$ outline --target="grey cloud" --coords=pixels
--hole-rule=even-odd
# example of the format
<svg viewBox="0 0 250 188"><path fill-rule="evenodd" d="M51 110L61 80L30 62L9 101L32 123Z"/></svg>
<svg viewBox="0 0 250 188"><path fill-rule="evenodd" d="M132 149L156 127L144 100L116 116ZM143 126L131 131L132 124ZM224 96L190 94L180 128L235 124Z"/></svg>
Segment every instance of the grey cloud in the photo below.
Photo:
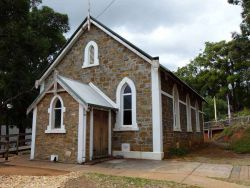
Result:
<svg viewBox="0 0 250 188"><path fill-rule="evenodd" d="M160 56L162 63L168 66L173 70L180 66L188 63L190 59L194 58L203 47L206 41L216 41L229 39L231 31L239 30L239 24L241 20L240 16L241 8L236 6L229 5L226 0L158 0L154 1L150 0L117 0L98 20L153 56ZM43 5L50 6L59 12L65 13L69 15L71 30L67 35L68 38L87 15L87 0L43 0ZM95 17L109 4L111 0L91 0L91 15Z"/></svg>

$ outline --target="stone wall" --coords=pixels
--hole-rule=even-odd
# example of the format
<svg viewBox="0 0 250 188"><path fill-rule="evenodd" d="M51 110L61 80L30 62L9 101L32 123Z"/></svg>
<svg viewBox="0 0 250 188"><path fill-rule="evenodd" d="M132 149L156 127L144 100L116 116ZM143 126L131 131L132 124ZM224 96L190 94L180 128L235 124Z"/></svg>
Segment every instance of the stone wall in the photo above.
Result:
<svg viewBox="0 0 250 188"><path fill-rule="evenodd" d="M90 31L85 31L79 38L59 64L56 67L60 75L86 83L92 82L93 83L115 102L116 100L116 90L118 85L124 77L130 78L135 84L137 95L137 123L140 131L113 132L113 150L121 150L121 143L131 143L131 151L152 151L152 108L151 85L151 65L147 62L119 43L102 31L93 25L91 25ZM84 57L84 49L88 42L93 40L97 43L99 52L99 61L100 65L98 66L86 68L82 68ZM45 88L52 82L52 74L45 80Z"/></svg>
<svg viewBox="0 0 250 188"><path fill-rule="evenodd" d="M39 103L37 107L37 117L36 136L35 155L35 159L46 160L50 160L50 155L55 154L59 156L59 161L72 163L77 161L77 145L78 137L77 139L78 131L79 109L79 105L69 94L65 92L58 93L62 98L66 110L64 114L64 123L66 131L66 134L46 134L45 131L49 123L49 117L48 108L50 107L50 103L54 95L52 94L47 94Z"/></svg>
<svg viewBox="0 0 250 188"><path fill-rule="evenodd" d="M173 131L173 100L169 97L162 94L162 114L163 122L162 120L163 128L163 150L166 158L170 148L187 148L199 146L203 143L203 121L202 114L200 114L200 120L201 132L196 132L196 125L195 112L192 108L191 113L191 121L193 132L187 132L187 122L186 105L179 103L180 111L180 118L181 132ZM172 89L175 83L177 86L179 95L179 99L186 103L186 96L189 92L191 105L194 106L197 99L199 106L201 110L202 101L198 97L193 94L193 92L188 89L182 84L178 81L177 81L164 71L161 71L161 89L168 94L172 95Z"/></svg>

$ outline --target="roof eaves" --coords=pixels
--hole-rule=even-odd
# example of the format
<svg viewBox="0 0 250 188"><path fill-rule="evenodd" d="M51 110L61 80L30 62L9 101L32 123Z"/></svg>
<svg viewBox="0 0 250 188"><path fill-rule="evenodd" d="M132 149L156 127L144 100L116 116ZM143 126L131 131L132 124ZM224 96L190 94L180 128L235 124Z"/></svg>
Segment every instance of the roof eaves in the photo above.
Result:
<svg viewBox="0 0 250 188"><path fill-rule="evenodd" d="M204 101L206 102L206 100L196 91L192 88L186 83L182 80L176 75L171 71L161 64L160 63L160 67L164 69L166 71L172 76L175 78L187 87L197 95Z"/></svg>

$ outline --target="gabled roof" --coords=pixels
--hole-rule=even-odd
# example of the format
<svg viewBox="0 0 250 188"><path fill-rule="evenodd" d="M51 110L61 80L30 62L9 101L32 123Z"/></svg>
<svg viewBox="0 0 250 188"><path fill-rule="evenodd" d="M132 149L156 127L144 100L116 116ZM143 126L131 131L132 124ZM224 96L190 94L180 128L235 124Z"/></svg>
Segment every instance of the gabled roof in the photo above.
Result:
<svg viewBox="0 0 250 188"><path fill-rule="evenodd" d="M125 39L104 25L92 17L90 17L90 22L97 27L103 31L114 39L122 44L145 60L150 63L153 61L151 60L157 60L160 58L158 57L153 57L148 54ZM50 74L53 69L61 60L70 48L76 41L82 33L83 31L87 29L87 23L88 21L86 17L84 20L70 38L67 42L62 48L57 55L54 60L45 71L42 75L38 81L38 85Z"/></svg>
<svg viewBox="0 0 250 188"><path fill-rule="evenodd" d="M62 76L57 76L57 78L56 82L60 85L77 101L81 104L82 104L87 108L89 105L99 107L111 109L116 109L115 103L109 101L113 101L106 96L102 96L105 94L99 92L96 88L92 83L88 84L85 84ZM48 90L47 88L47 90L42 92L36 99L29 107L27 110L27 114L42 100Z"/></svg>
<svg viewBox="0 0 250 188"><path fill-rule="evenodd" d="M110 36L117 41L129 49L149 63L152 64L152 61L157 60L159 60L159 57L154 57L150 55L142 50L113 31L92 17L90 15L90 22ZM87 23L88 21L87 16L84 20L70 38L67 42L59 52L57 56L56 56L54 60L44 72L36 83L37 86L40 85L43 80L52 72L54 67L59 63L78 38L82 33L84 31L87 29ZM168 69L162 65L160 64L161 68L162 68L169 73L170 73L170 75L174 77L186 86L203 100L205 99L200 95L193 89L179 78L172 72Z"/></svg>

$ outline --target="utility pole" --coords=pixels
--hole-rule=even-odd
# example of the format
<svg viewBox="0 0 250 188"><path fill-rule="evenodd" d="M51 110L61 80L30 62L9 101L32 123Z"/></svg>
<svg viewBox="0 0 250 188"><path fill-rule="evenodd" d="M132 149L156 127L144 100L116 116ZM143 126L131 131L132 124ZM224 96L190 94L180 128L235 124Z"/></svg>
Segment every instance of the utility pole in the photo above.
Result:
<svg viewBox="0 0 250 188"><path fill-rule="evenodd" d="M214 112L215 120L217 123L217 113L216 100L215 95L214 98Z"/></svg>
<svg viewBox="0 0 250 188"><path fill-rule="evenodd" d="M229 123L230 125L231 115L230 106L229 95L227 95L227 99L228 107L228 115Z"/></svg>

